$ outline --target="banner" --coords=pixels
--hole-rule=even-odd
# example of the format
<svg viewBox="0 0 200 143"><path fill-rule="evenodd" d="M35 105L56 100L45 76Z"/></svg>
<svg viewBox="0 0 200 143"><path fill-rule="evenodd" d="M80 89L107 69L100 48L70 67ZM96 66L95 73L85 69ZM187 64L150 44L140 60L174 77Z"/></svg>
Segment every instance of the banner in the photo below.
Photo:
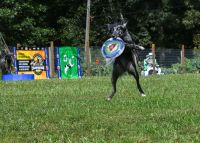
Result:
<svg viewBox="0 0 200 143"><path fill-rule="evenodd" d="M45 79L49 78L48 63L48 52L47 48L17 48L14 53L15 53L15 57L16 61L15 64L17 71L18 74L34 74L35 79Z"/></svg>
<svg viewBox="0 0 200 143"><path fill-rule="evenodd" d="M58 74L59 78L65 79L66 78L77 78L81 77L80 58L79 60L79 49L75 47L69 47L65 46L67 47L61 47L57 48L57 64Z"/></svg>

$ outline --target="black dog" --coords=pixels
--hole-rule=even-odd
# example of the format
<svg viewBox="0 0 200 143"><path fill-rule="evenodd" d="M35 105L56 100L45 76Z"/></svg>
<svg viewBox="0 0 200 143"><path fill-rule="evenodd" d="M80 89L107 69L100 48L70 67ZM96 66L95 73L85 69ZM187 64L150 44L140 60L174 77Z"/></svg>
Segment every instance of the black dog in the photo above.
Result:
<svg viewBox="0 0 200 143"><path fill-rule="evenodd" d="M13 62L12 58L12 54L9 54L8 51L7 53L5 49L4 49L0 51L0 69L2 70L2 74L7 74L11 73L12 63Z"/></svg>
<svg viewBox="0 0 200 143"><path fill-rule="evenodd" d="M111 33L113 37L120 37L125 43L125 48L122 54L114 60L113 66L112 77L112 87L113 89L111 95L106 99L111 100L112 98L116 92L116 84L118 79L123 73L127 72L132 75L133 75L136 81L137 85L137 87L141 95L141 96L145 96L143 89L141 87L139 80L139 76L136 66L137 68L137 55L136 50L143 50L144 48L140 46L135 44L126 27L127 23L123 23L119 24L112 24L108 25L108 29Z"/></svg>

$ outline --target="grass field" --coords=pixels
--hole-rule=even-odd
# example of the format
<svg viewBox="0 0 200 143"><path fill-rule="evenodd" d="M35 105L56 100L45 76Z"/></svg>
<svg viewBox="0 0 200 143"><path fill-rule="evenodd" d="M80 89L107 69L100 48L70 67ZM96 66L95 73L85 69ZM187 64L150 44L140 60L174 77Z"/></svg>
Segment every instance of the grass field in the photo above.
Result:
<svg viewBox="0 0 200 143"><path fill-rule="evenodd" d="M182 75L154 76L142 78L141 83L146 93L147 97L140 97L135 85L135 81L127 76L121 78L118 83L118 92L111 102L106 101L105 98L111 90L110 77L97 77L85 78L77 80L60 80L56 79L48 80L29 81L7 82L0 81L0 143L52 143L76 142L85 143L128 143L139 142L137 143L156 142L163 143L178 142L182 143L187 142L200 142L200 75L196 74L186 74Z"/></svg>

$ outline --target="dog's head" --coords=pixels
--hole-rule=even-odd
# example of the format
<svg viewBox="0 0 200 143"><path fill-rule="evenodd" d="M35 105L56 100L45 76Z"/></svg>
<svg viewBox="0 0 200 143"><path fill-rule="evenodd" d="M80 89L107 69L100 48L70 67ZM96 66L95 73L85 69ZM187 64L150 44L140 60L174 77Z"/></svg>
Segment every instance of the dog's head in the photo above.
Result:
<svg viewBox="0 0 200 143"><path fill-rule="evenodd" d="M127 22L123 23L118 23L112 24L108 24L108 29L111 35L116 38L117 37L123 37L127 29L126 27L127 23Z"/></svg>

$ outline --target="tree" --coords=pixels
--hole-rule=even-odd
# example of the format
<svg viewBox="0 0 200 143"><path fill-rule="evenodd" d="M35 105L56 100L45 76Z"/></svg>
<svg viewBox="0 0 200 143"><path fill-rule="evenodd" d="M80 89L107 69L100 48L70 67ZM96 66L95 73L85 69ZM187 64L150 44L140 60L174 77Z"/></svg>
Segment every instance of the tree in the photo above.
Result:
<svg viewBox="0 0 200 143"><path fill-rule="evenodd" d="M156 0L152 1L146 0L100 0L93 0L91 3L91 18L90 41L90 45L97 46L101 46L104 41L109 38L109 33L108 35L106 24L113 23L120 20L120 14L122 13L124 17L128 22L128 27L129 31L132 35L137 43L147 47L152 43L156 43L157 46L171 48L177 47L181 44L189 45L189 47L193 47L193 37L199 34L200 24L200 11L199 13L200 5L199 0ZM0 15L0 31L3 33L6 40L9 45L18 43L22 43L22 45L33 46L44 46L48 44L51 39L58 45L74 45L83 47L84 43L86 14L86 1L80 0L58 0L54 1L24 0L19 1L15 0L1 0Z"/></svg>
<svg viewBox="0 0 200 143"><path fill-rule="evenodd" d="M1 19L0 27L0 31L6 35L5 38L8 43L13 44L20 43L25 46L41 45L45 45L49 42L49 38L54 36L55 30L47 26L49 25L44 21L45 17L45 12L47 11L47 7L39 2L28 0L27 1L21 0L20 2L15 0L2 0L1 3L2 7L0 9L0 21Z"/></svg>

